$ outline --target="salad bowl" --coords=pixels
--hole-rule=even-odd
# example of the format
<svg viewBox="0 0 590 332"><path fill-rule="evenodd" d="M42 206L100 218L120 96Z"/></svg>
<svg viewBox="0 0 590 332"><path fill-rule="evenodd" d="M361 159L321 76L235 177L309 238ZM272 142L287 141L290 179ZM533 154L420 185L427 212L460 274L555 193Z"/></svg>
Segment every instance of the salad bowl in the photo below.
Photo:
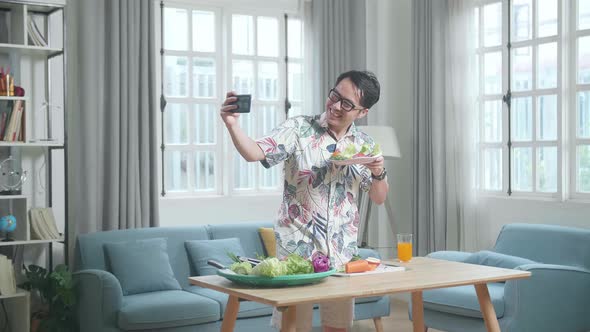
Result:
<svg viewBox="0 0 590 332"><path fill-rule="evenodd" d="M335 273L337 269L333 269L323 272L304 274L297 274L272 277L266 277L262 276L238 274L228 269L217 270L217 274L229 280L238 284L257 287L281 287L303 285L316 283L321 281L325 278Z"/></svg>

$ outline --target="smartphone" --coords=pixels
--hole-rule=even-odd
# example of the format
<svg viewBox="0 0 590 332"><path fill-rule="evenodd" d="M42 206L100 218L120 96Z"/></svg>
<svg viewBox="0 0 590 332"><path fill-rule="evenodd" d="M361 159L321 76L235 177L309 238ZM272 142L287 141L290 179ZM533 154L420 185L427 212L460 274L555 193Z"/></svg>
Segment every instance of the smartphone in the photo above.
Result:
<svg viewBox="0 0 590 332"><path fill-rule="evenodd" d="M250 112L251 102L251 95L247 94L243 94L245 95L238 95L234 96L237 97L237 101L231 104L239 106L237 107L239 108L230 111L230 112L237 113L248 113Z"/></svg>

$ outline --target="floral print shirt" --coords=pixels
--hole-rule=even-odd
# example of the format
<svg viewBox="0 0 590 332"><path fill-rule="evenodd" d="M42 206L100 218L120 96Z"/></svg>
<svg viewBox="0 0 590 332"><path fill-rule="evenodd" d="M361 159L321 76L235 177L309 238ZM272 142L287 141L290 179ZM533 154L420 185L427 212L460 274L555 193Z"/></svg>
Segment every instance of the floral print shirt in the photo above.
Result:
<svg viewBox="0 0 590 332"><path fill-rule="evenodd" d="M274 229L277 242L277 257L282 258L291 253L296 253L306 258L313 258L318 252L330 257L333 267L339 268L348 262L357 252L357 238L359 219L357 204L359 189L369 191L372 182L371 173L367 166L360 165L336 166L329 160L334 149L343 150L350 144L375 146L373 140L366 134L356 129L354 123L340 140L336 141L327 129L326 113L315 116L300 116L288 119L266 136L256 141L266 156L262 163L267 169L284 161L284 180L283 197Z"/></svg>

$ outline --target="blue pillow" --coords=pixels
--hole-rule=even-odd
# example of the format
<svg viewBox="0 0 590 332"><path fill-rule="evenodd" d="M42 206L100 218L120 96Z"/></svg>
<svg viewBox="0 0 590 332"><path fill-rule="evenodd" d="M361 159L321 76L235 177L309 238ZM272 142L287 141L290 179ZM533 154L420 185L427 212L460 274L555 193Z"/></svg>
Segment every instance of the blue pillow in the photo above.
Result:
<svg viewBox="0 0 590 332"><path fill-rule="evenodd" d="M162 238L152 238L148 239L114 243L105 243L104 247L110 263L111 271L120 282L124 295L128 295L142 293L165 290L180 290L181 288L173 273L168 256L166 239Z"/></svg>
<svg viewBox="0 0 590 332"><path fill-rule="evenodd" d="M226 239L206 240L194 240L185 242L185 246L190 257L193 266L196 273L201 276L208 275L215 275L217 270L218 269L207 264L207 260L214 260L228 267L233 263L233 262L227 253L232 253L238 256L245 256L244 251L238 238L224 238Z"/></svg>
<svg viewBox="0 0 590 332"><path fill-rule="evenodd" d="M513 269L519 266L527 264L533 264L537 262L524 258L520 257L503 254L491 251L484 250L472 254L463 262L474 264L490 266L502 268Z"/></svg>

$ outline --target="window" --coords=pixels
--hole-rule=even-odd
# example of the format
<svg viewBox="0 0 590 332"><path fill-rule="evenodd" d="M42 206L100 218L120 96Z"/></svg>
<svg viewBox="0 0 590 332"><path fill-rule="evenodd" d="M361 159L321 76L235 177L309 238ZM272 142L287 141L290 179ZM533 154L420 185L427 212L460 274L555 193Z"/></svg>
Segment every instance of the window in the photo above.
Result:
<svg viewBox="0 0 590 332"><path fill-rule="evenodd" d="M575 162L572 163L573 167L572 173L573 177L572 186L577 194L590 194L590 2L582 0L576 0L575 23L574 41L575 53L575 63L573 72L578 74L574 76L575 82L575 100L574 104L576 108L575 112L574 137L575 147L571 154L575 156Z"/></svg>
<svg viewBox="0 0 590 332"><path fill-rule="evenodd" d="M500 1L480 1L475 10L475 20L478 33L476 42L480 81L478 98L479 112L479 188L484 192L534 196L563 197L563 189L568 179L563 174L564 165L571 161L571 155L564 147L564 136L562 128L569 132L575 127L562 126L562 122L572 110L563 107L568 104L568 96L561 78L572 81L574 70L568 70L564 56L574 46L572 41L564 38L569 18L562 19L562 11L569 1L553 0L504 0ZM584 177L589 166L586 149L588 145L583 136L578 136L575 143L578 147L578 176L571 177L577 186L568 192L573 196L580 193ZM581 31L577 31L578 44L583 44ZM578 84L579 95L589 90ZM586 5L568 9L581 11ZM585 97L578 97L580 109ZM588 43L588 57L590 61L590 37ZM586 111L579 111L578 119L587 118L580 115ZM578 122L576 129L585 126Z"/></svg>
<svg viewBox="0 0 590 332"><path fill-rule="evenodd" d="M477 50L478 54L477 61L483 81L481 82L479 90L479 113L480 169L482 174L480 186L486 190L493 191L501 191L503 187L503 160L505 156L504 122L502 109L503 69L502 2L497 2L483 4L476 8L476 23L479 31L476 42L478 46Z"/></svg>
<svg viewBox="0 0 590 332"><path fill-rule="evenodd" d="M163 93L167 103L162 117L163 125L163 142L165 149L163 154L164 188L167 195L197 196L202 195L230 195L239 193L278 192L280 188L280 166L266 170L258 163L247 163L236 151L218 113L227 91L233 90L240 94L252 94L251 113L241 115L239 120L243 130L253 139L266 134L285 119L285 100L288 82L288 96L293 107L289 115L299 114L303 100L302 92L303 52L303 23L297 16L291 15L285 20L284 11L273 9L265 11L241 10L224 1L216 8L194 1L165 1L163 10L162 61ZM285 63L285 49L288 45L289 62ZM285 38L285 24L289 36Z"/></svg>

